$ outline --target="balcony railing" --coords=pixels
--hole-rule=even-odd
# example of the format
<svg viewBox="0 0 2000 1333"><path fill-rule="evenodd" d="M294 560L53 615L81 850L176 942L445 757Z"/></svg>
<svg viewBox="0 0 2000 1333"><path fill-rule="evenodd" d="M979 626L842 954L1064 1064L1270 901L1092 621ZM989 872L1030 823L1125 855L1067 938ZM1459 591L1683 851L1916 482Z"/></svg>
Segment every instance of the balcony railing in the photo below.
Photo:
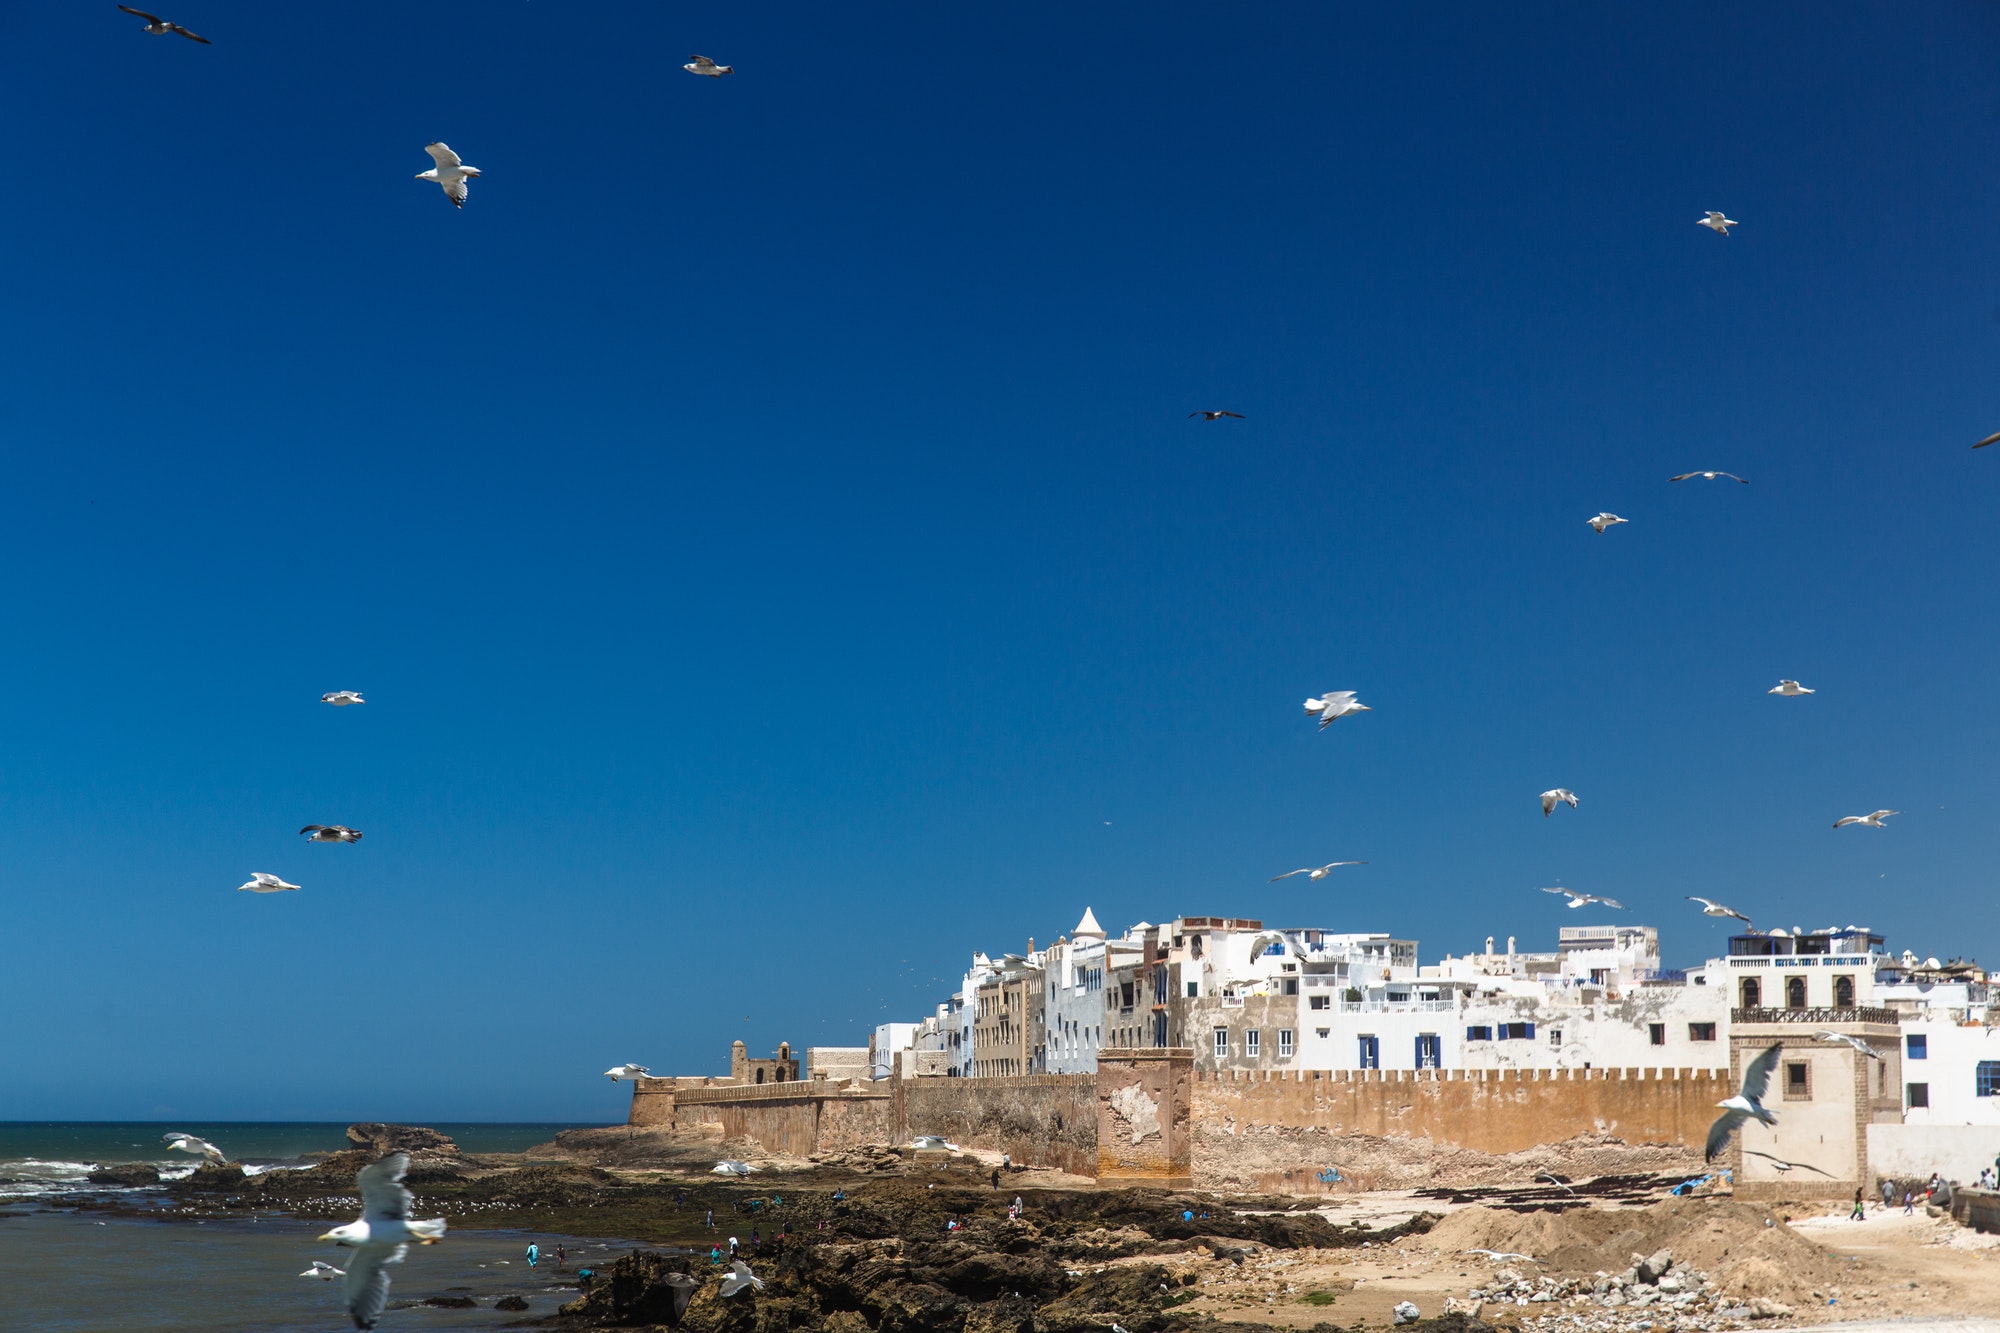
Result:
<svg viewBox="0 0 2000 1333"><path fill-rule="evenodd" d="M1774 1008L1768 1007L1731 1009L1731 1023L1768 1024L1789 1023L1828 1025L1867 1023L1897 1025L1896 1013L1889 1008L1877 1006Z"/></svg>
<svg viewBox="0 0 2000 1333"><path fill-rule="evenodd" d="M1342 1013L1442 1013L1455 1011L1455 1001L1445 999L1431 1000L1389 1001L1374 1000L1352 1001L1341 999L1338 1004L1338 1011Z"/></svg>

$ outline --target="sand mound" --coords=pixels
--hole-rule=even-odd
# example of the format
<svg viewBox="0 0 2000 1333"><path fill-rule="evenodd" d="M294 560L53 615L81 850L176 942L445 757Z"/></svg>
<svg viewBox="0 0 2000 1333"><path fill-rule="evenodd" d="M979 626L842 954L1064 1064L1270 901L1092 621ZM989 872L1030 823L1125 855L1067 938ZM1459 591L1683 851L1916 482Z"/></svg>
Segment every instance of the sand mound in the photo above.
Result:
<svg viewBox="0 0 2000 1333"><path fill-rule="evenodd" d="M1723 1199L1681 1199L1630 1210L1583 1209L1564 1213L1519 1214L1475 1206L1457 1211L1440 1222L1424 1240L1442 1251L1482 1248L1528 1253L1544 1261L1553 1273L1619 1272L1630 1265L1633 1257L1670 1249L1677 1265L1701 1270L1726 1291L1790 1303L1839 1282L1837 1262L1828 1251L1775 1220L1767 1208Z"/></svg>

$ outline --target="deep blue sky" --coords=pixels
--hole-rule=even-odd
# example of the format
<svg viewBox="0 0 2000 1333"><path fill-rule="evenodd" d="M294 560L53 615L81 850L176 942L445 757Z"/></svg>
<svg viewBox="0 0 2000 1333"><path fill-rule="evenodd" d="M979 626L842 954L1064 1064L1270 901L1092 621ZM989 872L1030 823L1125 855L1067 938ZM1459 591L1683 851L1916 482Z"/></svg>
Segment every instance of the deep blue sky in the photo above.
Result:
<svg viewBox="0 0 2000 1333"><path fill-rule="evenodd" d="M1898 948L2000 959L1995 570L2000 564L2000 452L1967 449L2000 424L2000 10L1991 5L1426 6L469 4L310 8L178 0L167 12L216 44L148 37L108 2L0 10L4 494L0 746L0 1117L617 1119L626 1101L598 1072L628 1058L664 1071L721 1072L728 1042L861 1043L874 1021L921 1016L971 953L1050 941L1091 904L1108 927L1206 912L1420 937L1426 959L1510 933L1539 948L1579 915L1534 889L1557 879L1626 900L1684 965L1724 938L1681 895L1720 896L1769 925L1873 924ZM439 137L484 171L462 213L414 175ZM1376 710L1316 734L1301 699L1353 688ZM1320 888L1268 875L1338 857L1372 862ZM362 827L360 846L302 846L304 822ZM233 891L255 869L306 885L276 898ZM1908 812L1885 831L1828 828L1880 805ZM1560 783L1584 803L1545 822L1534 796ZM677 69L694 50L738 68L716 82ZM1666 482L1693 467L1730 468L1753 484ZM1726 240L1693 225L1711 207L1742 221ZM1820 690L1802 701L1763 693L1783 675ZM1583 521L1601 508L1632 520L1600 538ZM322 708L332 688L365 690L365 708Z"/></svg>

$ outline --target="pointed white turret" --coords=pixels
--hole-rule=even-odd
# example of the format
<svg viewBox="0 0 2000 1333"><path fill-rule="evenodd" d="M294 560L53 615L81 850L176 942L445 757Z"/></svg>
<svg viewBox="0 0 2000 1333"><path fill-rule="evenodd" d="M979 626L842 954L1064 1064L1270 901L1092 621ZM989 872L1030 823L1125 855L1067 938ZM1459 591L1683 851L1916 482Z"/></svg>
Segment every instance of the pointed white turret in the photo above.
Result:
<svg viewBox="0 0 2000 1333"><path fill-rule="evenodd" d="M1102 929L1090 908L1086 907L1084 915L1072 933L1073 937L1079 940L1086 938L1104 939L1107 933Z"/></svg>

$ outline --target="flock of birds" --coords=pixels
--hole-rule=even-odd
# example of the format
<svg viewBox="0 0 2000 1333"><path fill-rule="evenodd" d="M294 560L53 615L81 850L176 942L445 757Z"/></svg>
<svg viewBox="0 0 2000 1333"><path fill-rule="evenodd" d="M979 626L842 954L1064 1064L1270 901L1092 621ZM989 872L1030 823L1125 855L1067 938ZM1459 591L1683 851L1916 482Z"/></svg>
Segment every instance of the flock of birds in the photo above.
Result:
<svg viewBox="0 0 2000 1333"><path fill-rule="evenodd" d="M360 841L364 835L361 831L342 825L308 824L299 831L308 842L351 843ZM262 894L297 891L302 887L298 884L289 882L278 875L261 871L252 873L249 880L238 886L238 890ZM321 702L335 707L366 703L359 691L337 690L321 695Z"/></svg>

